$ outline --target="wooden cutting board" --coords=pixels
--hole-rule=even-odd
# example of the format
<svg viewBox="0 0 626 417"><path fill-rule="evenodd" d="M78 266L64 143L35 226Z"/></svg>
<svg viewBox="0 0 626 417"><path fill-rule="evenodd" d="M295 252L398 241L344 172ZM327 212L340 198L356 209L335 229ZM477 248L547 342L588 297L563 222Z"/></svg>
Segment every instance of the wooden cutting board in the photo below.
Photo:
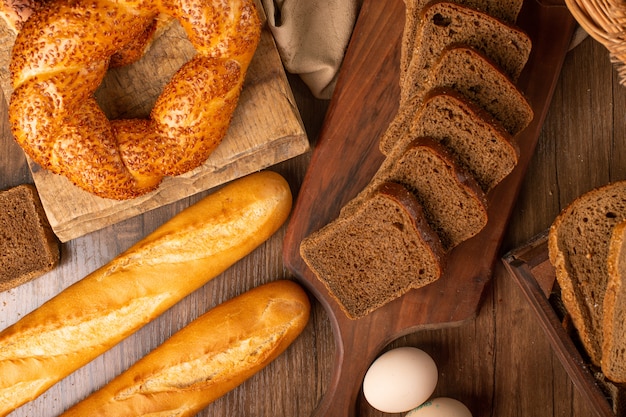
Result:
<svg viewBox="0 0 626 417"><path fill-rule="evenodd" d="M29 160L29 166L51 225L60 240L64 242L216 186L245 175L271 166L306 152L309 148L309 143L279 55L268 27L264 25L259 46L248 71L244 87L227 136L217 149L201 167L178 177L165 179L159 189L150 194L129 201L115 201L94 196L76 187L63 177L49 173ZM174 22L154 43L146 55L131 66L110 70L96 94L99 104L110 118L146 117L164 86L175 71L195 53L179 24ZM0 81L5 97L10 97L7 68L14 37L10 32L0 29Z"/></svg>
<svg viewBox="0 0 626 417"><path fill-rule="evenodd" d="M325 287L306 266L299 254L299 245L303 238L336 218L342 206L364 188L384 159L378 149L379 138L396 112L399 99L399 69L400 43L406 11L402 0L381 1L365 0L343 63L335 92L308 170L293 211L284 242L284 259L287 266L324 306L331 320L336 344L335 362L329 386L314 416L353 416L362 380L369 365L385 346L398 337L421 329L457 325L475 316L485 287L489 281L507 223L536 144L575 25L574 20L564 5L549 4L536 0L526 0L518 23L530 36L533 42L532 54L517 84L530 101L536 115L532 124L516 138L521 150L519 164L511 174L489 194L489 222L485 229L478 235L455 248L450 255L444 276L434 283L409 293L359 320L349 320Z"/></svg>

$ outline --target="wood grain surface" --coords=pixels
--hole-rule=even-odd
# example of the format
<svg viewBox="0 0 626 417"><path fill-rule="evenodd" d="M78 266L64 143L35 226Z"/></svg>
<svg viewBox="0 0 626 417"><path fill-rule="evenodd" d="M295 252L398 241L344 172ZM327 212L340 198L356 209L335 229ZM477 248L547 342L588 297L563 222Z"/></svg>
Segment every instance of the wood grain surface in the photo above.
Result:
<svg viewBox="0 0 626 417"><path fill-rule="evenodd" d="M76 187L64 177L50 173L29 160L34 181L40 190L41 199L54 231L62 241L67 241L153 209L302 154L308 150L309 143L278 53L269 29L266 24L263 29L260 44L249 68L239 102L227 134L223 141L203 165L183 175L165 178L156 191L132 200L116 201L97 197ZM156 39L144 57L132 65L113 69L108 72L96 94L98 102L109 118L147 118L157 98L174 73L196 53L179 24L175 20L162 35ZM0 68L7 69L13 35L0 29ZM5 96L9 97L11 91L7 72L0 72L0 80Z"/></svg>
<svg viewBox="0 0 626 417"><path fill-rule="evenodd" d="M335 365L329 392L324 398L315 416L356 415L355 402L360 386L351 382L362 380L369 364L385 345L392 340L421 328L457 325L475 316L486 285L491 277L504 231L535 147L574 28L574 21L565 7L545 7L527 0L517 22L533 42L532 54L517 84L532 106L535 116L530 126L515 138L520 150L519 162L511 174L488 194L488 224L478 235L456 247L448 256L444 273L438 281L408 293L358 320L349 320L326 287L308 268L300 256L299 247L302 239L337 217L341 207L365 187L383 160L378 148L379 139L396 112L399 99L399 55L404 17L404 3L400 0L388 2L365 1L344 61L333 100L318 143L314 151L285 239L285 261L288 266L328 309L337 343ZM364 362L348 361L349 356L357 348Z"/></svg>
<svg viewBox="0 0 626 417"><path fill-rule="evenodd" d="M496 263L475 316L456 326L420 329L392 341L380 351L400 346L417 346L431 354L439 367L439 381L434 395L455 397L467 404L475 417L590 417L593 411L562 365L534 312L517 283L509 275L501 262ZM525 244L529 239L547 228L561 209L581 193L613 180L626 179L626 89L618 84L617 75L604 48L589 37L567 55L547 115L504 235L500 251L501 255ZM173 332L214 305L262 283L282 278L294 278L281 259L286 226L265 244L219 277L181 302L161 317L98 359L69 376L40 397L12 413L11 417L46 417L59 415L63 410L112 378L168 337ZM335 341L331 324L323 306L311 295L314 310L311 320L301 337L269 367L201 412L199 416L290 417L312 415L328 389L335 358ZM0 328L6 327L69 285L107 262L178 212L209 192L205 191L71 240L62 245L62 263L57 269L23 286L0 294ZM34 181L23 154L12 139L7 124L6 108L0 99L0 189ZM308 136L315 148L330 103L314 99L298 77L288 76ZM311 151L270 168L285 175L297 197L311 159ZM357 414L362 417L401 417L401 414L383 414L371 408L359 392L355 401ZM362 345L347 354L348 361L364 362L359 355Z"/></svg>

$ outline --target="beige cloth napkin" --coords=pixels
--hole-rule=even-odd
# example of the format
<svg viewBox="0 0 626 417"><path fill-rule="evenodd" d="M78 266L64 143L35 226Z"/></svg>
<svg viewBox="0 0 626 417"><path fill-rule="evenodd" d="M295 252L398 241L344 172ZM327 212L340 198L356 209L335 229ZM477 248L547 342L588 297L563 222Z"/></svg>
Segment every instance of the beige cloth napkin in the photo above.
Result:
<svg viewBox="0 0 626 417"><path fill-rule="evenodd" d="M262 0L267 17L269 27L272 32L286 70L294 74L298 74L316 97L326 99L331 97L336 81L338 71L351 35L361 2L361 0Z"/></svg>

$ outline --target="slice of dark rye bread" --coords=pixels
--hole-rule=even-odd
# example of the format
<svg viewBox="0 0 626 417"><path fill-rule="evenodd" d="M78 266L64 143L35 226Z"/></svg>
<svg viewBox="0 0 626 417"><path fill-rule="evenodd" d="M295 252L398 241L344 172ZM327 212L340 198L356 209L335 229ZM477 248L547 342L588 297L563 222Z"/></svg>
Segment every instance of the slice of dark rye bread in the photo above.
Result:
<svg viewBox="0 0 626 417"><path fill-rule="evenodd" d="M430 228L425 220L420 205L411 193L399 184L391 183L382 183L371 196L350 216L336 219L302 241L300 247L301 256L313 272L328 289L350 319L358 319L404 294L413 288L419 288L437 280L443 272L444 253L437 236Z"/></svg>
<svg viewBox="0 0 626 417"><path fill-rule="evenodd" d="M626 383L626 220L615 226L611 235L607 257L607 263L608 281L603 303L602 333L603 337L601 369L605 376L610 380L616 383Z"/></svg>
<svg viewBox="0 0 626 417"><path fill-rule="evenodd" d="M411 191L423 207L425 216L431 227L438 235L447 252L462 242L472 237L481 231L487 223L487 205L485 196L473 177L462 168L448 149L432 138L422 137L416 139L398 152L387 157L364 190L342 208L340 215L344 217L351 215L384 182L395 182L401 184Z"/></svg>
<svg viewBox="0 0 626 417"><path fill-rule="evenodd" d="M432 69L428 83L429 87L427 91L437 88L446 88L456 91L464 96L476 105L491 114L510 135L515 136L530 124L534 116L533 111L525 96L501 70L483 54L470 47L464 46L454 46L445 50L436 66ZM380 139L381 152L385 153L409 130L410 124L423 101L425 97L415 96L410 101L401 106Z"/></svg>
<svg viewBox="0 0 626 417"><path fill-rule="evenodd" d="M401 67L400 76L402 81L408 69L412 55L411 52L414 48L416 35L420 25L421 11L432 0L406 0L405 26L403 30L401 52ZM510 24L514 24L523 4L523 0L456 0L454 3L460 4L483 12L500 19Z"/></svg>
<svg viewBox="0 0 626 417"><path fill-rule="evenodd" d="M430 70L434 66L445 49L456 44L470 46L481 52L490 59L506 74L514 81L518 78L528 59L531 49L531 40L522 30L485 13L447 1L437 1L428 4L422 11L420 26L416 34L415 43L412 49L412 57L406 76L401 85L401 104L409 100L415 95L423 96L424 90L428 88L426 81Z"/></svg>
<svg viewBox="0 0 626 417"><path fill-rule="evenodd" d="M462 165L473 175L482 189L486 193L494 187L511 172L518 162L519 150L511 135L488 113L454 90L442 88L435 88L428 93L410 124L410 130L395 143L396 147L401 149L418 137L430 137L438 141L448 148ZM379 144L386 154L391 155L393 143L390 141Z"/></svg>
<svg viewBox="0 0 626 417"><path fill-rule="evenodd" d="M24 184L0 192L0 291L6 291L42 275L56 267L60 258L60 243L54 234L49 224L35 187L30 184Z"/></svg>
<svg viewBox="0 0 626 417"><path fill-rule="evenodd" d="M611 234L616 225L626 220L626 181L619 181L590 191L580 196L570 203L556 218L549 230L548 241L549 258L556 271L556 278L561 290L562 301L570 316L583 346L593 364L600 367L602 362L603 335L601 330L604 316L604 298L608 281L607 259Z"/></svg>
<svg viewBox="0 0 626 417"><path fill-rule="evenodd" d="M502 71L486 56L472 47L466 46L452 46L444 51L439 61L431 73L429 80L429 88L440 87L446 87L458 91L480 106L495 117L510 134L515 135L528 126L533 118L533 110L524 95Z"/></svg>

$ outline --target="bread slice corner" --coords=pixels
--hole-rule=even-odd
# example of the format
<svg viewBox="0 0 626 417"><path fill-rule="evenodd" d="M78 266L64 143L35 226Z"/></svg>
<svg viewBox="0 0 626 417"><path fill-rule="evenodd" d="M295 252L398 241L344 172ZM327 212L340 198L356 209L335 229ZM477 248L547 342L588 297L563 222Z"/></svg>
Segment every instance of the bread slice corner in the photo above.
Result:
<svg viewBox="0 0 626 417"><path fill-rule="evenodd" d="M394 182L386 182L379 185L373 194L362 203L350 216L340 217L307 237L301 242L300 252L303 259L350 319L361 318L413 289L422 287L435 281L441 277L444 267L444 252L438 237L430 228L424 217L420 204L406 188Z"/></svg>

